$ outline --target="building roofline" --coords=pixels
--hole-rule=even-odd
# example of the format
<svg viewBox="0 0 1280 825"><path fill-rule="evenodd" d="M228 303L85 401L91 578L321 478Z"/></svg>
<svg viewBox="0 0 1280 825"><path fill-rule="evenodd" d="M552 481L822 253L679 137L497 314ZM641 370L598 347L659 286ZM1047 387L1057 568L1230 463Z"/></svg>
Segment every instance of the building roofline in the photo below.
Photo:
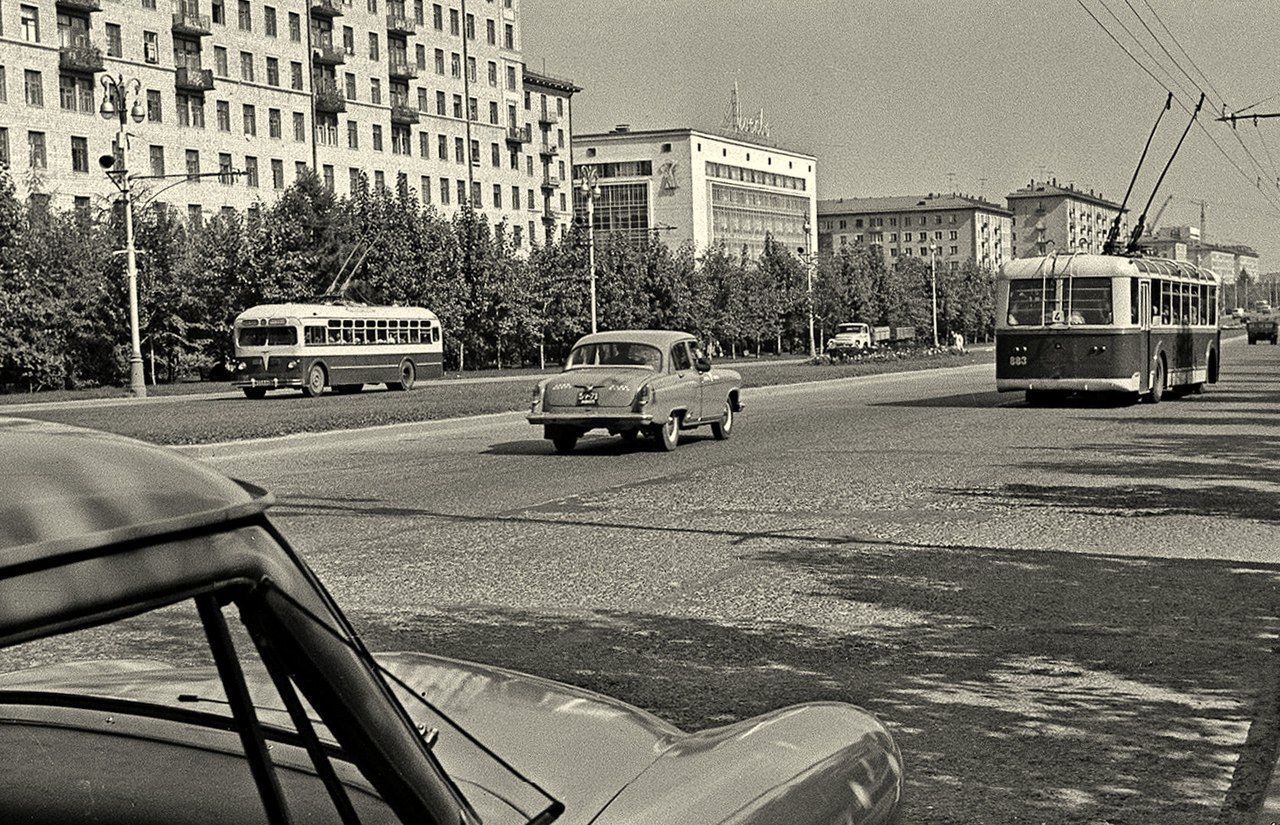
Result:
<svg viewBox="0 0 1280 825"><path fill-rule="evenodd" d="M779 144L750 136L725 133L712 130L688 127L637 130L627 127L625 131L611 130L607 132L575 133L573 137L575 143L597 140L618 140L633 137L655 138L663 136L686 137L698 136L737 144L748 147L774 151L817 162L817 155L787 148Z"/></svg>
<svg viewBox="0 0 1280 825"><path fill-rule="evenodd" d="M574 94L582 91L583 87L577 85L570 80L563 78L558 78L530 70L527 66L523 66L523 83Z"/></svg>
<svg viewBox="0 0 1280 825"><path fill-rule="evenodd" d="M1121 204L1110 201L1095 193L1079 190L1071 186L1062 187L1054 183L1041 183L1037 184L1033 182L1031 186L1020 189L1006 195L1006 200L1018 200L1039 197L1067 197L1088 202L1127 213L1128 208L1122 208Z"/></svg>
<svg viewBox="0 0 1280 825"><path fill-rule="evenodd" d="M817 215L821 217L844 214L897 213L929 211L951 211L959 209L981 210L1004 216L1012 216L1012 211L1002 206L982 199L961 195L938 195L931 193L923 196L899 196L821 199L817 201Z"/></svg>

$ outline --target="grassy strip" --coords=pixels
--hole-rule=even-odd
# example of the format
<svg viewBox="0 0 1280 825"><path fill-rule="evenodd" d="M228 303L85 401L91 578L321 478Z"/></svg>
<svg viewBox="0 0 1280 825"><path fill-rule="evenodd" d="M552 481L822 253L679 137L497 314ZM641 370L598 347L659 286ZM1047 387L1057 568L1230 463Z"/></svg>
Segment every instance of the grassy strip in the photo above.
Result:
<svg viewBox="0 0 1280 825"><path fill-rule="evenodd" d="M371 388L357 395L326 394L316 399L304 399L296 392L278 392L256 401L226 394L232 389L226 384L182 384L154 388L153 396L190 395L190 403L86 405L33 409L13 408L11 414L112 432L162 444L199 444L445 419L526 409L531 388L541 375L528 372L466 374L468 378L508 378L500 381L443 380L429 383L407 394ZM906 357L892 360L815 365L794 361L744 361L722 365L741 370L746 388L818 381L857 376L959 366L991 360L989 352L963 355L939 354ZM120 397L120 389L3 397L11 404L14 398L38 402Z"/></svg>

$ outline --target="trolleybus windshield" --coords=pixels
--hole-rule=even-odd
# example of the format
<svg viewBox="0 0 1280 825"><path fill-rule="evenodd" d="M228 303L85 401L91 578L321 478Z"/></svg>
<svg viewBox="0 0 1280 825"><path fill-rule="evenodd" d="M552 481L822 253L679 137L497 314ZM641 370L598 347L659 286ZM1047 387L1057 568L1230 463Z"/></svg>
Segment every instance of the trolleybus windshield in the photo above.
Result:
<svg viewBox="0 0 1280 825"><path fill-rule="evenodd" d="M272 326L270 327L244 327L239 330L239 344L243 347L250 347L280 345L296 345L298 340L297 328L289 326Z"/></svg>
<svg viewBox="0 0 1280 825"><path fill-rule="evenodd" d="M1107 325L1113 323L1111 280L1107 278L1071 278L1067 279L1015 279L1010 281L1007 320L1008 325L1022 325L1041 326L1048 324L1093 325Z"/></svg>

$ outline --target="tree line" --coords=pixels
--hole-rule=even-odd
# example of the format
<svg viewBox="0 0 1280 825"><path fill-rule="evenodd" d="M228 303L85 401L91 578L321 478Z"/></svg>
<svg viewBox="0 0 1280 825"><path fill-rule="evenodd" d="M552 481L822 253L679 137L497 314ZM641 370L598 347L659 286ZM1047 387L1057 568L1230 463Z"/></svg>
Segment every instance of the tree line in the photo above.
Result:
<svg viewBox="0 0 1280 825"><path fill-rule="evenodd" d="M242 213L226 210L195 225L145 193L135 194L134 223L143 360L148 383L164 383L212 373L232 356L232 325L237 313L257 304L310 300L340 281L374 302L421 305L437 313L444 327L447 370L556 363L590 326L588 249L582 228L521 255L507 226L466 207L445 218L403 184L393 190L365 187L356 195L337 197L315 175L304 175L273 204ZM931 275L928 264L912 257L887 267L879 249L855 245L817 258L810 273L804 260L769 237L755 260L723 246L697 251L688 243L671 248L655 236L637 239L615 233L596 233L598 328L670 328L692 332L726 355L807 351L810 301L821 332L849 320L915 328L922 342L932 337ZM0 168L0 391L23 392L126 383L129 331L123 210L59 210L19 200L9 171ZM969 265L936 273L939 334L986 338L992 331L993 293L991 273Z"/></svg>

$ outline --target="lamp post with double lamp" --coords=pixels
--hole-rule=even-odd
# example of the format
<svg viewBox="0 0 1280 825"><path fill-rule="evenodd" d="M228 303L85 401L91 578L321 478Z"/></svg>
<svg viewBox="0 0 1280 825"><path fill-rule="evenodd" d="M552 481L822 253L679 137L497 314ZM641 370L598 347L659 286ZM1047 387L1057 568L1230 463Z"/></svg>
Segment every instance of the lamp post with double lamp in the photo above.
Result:
<svg viewBox="0 0 1280 825"><path fill-rule="evenodd" d="M597 283L595 261L594 232L594 202L602 193L597 181L597 170L593 167L584 167L580 181L579 187L585 201L587 222L590 287L590 303L591 333L597 332Z"/></svg>
<svg viewBox="0 0 1280 825"><path fill-rule="evenodd" d="M810 359L816 357L815 324L813 282L813 270L814 266L810 235L812 226L808 217L806 215L803 225L803 229L805 240L805 245L802 249L804 259L807 281L808 317L808 350Z"/></svg>
<svg viewBox="0 0 1280 825"><path fill-rule="evenodd" d="M119 124L116 139L117 155L104 155L98 160L122 194L125 225L130 327L130 391L135 397L143 398L147 395L140 342L136 251L134 239L130 176L128 170L127 153L128 139L127 126L130 119L139 124L147 117L140 97L141 83L136 79L126 79L121 75L114 76L104 75L101 81L104 91L99 113L106 120L117 119Z"/></svg>
<svg viewBox="0 0 1280 825"><path fill-rule="evenodd" d="M936 252L940 249L936 244L930 244L930 262L931 282L932 304L932 328L933 346L936 350L939 346L937 307Z"/></svg>

